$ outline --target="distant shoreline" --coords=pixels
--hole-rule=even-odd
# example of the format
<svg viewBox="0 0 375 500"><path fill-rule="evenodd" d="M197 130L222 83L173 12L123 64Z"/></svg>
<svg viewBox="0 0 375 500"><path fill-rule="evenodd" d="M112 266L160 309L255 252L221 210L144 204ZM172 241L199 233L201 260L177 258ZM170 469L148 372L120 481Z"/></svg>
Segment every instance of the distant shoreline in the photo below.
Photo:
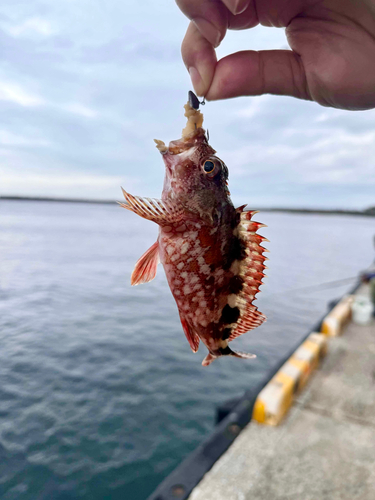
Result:
<svg viewBox="0 0 375 500"><path fill-rule="evenodd" d="M89 199L67 198L63 198L41 197L37 197L15 196L0 196L0 200L21 201L35 201L52 202L75 203L82 203L105 204L116 204L117 202L113 200L99 200Z"/></svg>
<svg viewBox="0 0 375 500"><path fill-rule="evenodd" d="M258 207L259 211L266 212L300 213L305 214L349 215L362 216L370 216L375 217L375 206L362 211L358 210L325 209L290 208L276 207ZM36 201L51 202L74 203L106 204L108 205L118 203L113 200L76 199L74 198L63 198L41 197L8 196L0 196L0 201L4 200L11 201Z"/></svg>

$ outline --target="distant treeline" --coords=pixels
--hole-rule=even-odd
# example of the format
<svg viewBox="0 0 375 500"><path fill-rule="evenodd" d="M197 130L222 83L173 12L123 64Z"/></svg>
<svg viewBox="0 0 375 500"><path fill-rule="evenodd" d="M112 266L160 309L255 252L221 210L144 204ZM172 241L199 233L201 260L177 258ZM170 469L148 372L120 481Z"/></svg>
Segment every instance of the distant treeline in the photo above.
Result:
<svg viewBox="0 0 375 500"><path fill-rule="evenodd" d="M106 204L113 204L117 202L113 200L100 200L86 199L64 198L40 197L13 196L0 196L0 200L24 201L35 201L52 202L75 203L83 203Z"/></svg>
<svg viewBox="0 0 375 500"><path fill-rule="evenodd" d="M375 206L361 211L359 210L352 210L330 209L316 209L294 208L284 208L280 207L276 208L268 208L264 207L258 209L261 211L273 212L302 213L324 214L347 215L374 216L375 216Z"/></svg>
<svg viewBox="0 0 375 500"><path fill-rule="evenodd" d="M359 210L322 209L317 209L277 207L258 207L257 209L261 211L274 212L294 213L319 214L351 215L366 216L375 216L375 206L373 206L361 211ZM80 203L109 204L115 204L116 202L112 200L103 200L81 199L62 198L40 197L7 196L0 196L0 200L29 201L57 202Z"/></svg>

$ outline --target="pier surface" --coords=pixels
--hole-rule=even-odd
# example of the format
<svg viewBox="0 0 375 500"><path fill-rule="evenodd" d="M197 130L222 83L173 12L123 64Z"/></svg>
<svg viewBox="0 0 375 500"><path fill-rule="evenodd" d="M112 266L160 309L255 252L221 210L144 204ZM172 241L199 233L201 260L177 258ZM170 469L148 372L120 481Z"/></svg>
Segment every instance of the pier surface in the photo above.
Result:
<svg viewBox="0 0 375 500"><path fill-rule="evenodd" d="M228 451L224 453L189 496L190 500L373 500L375 489L375 320L368 326L359 326L351 323L346 327L342 336L329 339L328 354L301 395L297 397L290 412L278 427L262 426L253 421L243 430Z"/></svg>

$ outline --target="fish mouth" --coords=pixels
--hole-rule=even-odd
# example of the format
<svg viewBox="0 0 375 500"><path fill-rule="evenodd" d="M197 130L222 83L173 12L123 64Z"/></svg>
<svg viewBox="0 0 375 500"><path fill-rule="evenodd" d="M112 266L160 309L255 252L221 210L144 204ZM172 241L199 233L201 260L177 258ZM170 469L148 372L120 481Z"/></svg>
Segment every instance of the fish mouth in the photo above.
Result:
<svg viewBox="0 0 375 500"><path fill-rule="evenodd" d="M203 144L208 144L208 142L204 128L198 128L192 133L187 136L181 138L170 142L168 147L167 152L172 155L178 155L186 153L192 149L197 147Z"/></svg>
<svg viewBox="0 0 375 500"><path fill-rule="evenodd" d="M202 127L203 121L203 114L198 110L191 106L189 101L184 107L187 120L186 126L182 131L182 135L179 139L171 141L168 146L163 141L154 139L157 148L162 155L165 164L167 177L171 178L179 172L175 172L182 164L186 164L186 161L195 156L196 149L202 147L209 147L207 137L205 131Z"/></svg>
<svg viewBox="0 0 375 500"><path fill-rule="evenodd" d="M170 142L168 148L163 141L154 139L157 148L162 155L169 154L174 155L183 153L183 152L188 150L195 146L204 142L208 144L208 140L206 136L205 131L202 127L203 123L203 114L197 109L191 106L190 100L184 106L185 111L184 115L187 119L186 125L182 132L181 138Z"/></svg>
<svg viewBox="0 0 375 500"><path fill-rule="evenodd" d="M154 139L156 146L160 153L164 155L168 153L174 155L182 153L191 149L192 148L205 143L208 145L208 139L205 130L202 128L198 128L192 133L187 136L174 140L170 141L168 146L161 140Z"/></svg>
<svg viewBox="0 0 375 500"><path fill-rule="evenodd" d="M203 145L208 146L208 140L206 136L204 128L198 128L194 134L171 141L167 147L164 142L155 140L157 147L162 154L166 169L166 171L169 176L173 176L176 166L184 162L184 160L194 156L196 149Z"/></svg>
<svg viewBox="0 0 375 500"><path fill-rule="evenodd" d="M189 145L187 146L179 140L175 141L171 141L167 150L163 157L166 169L166 174L171 178L176 175L183 165L186 165L186 161L193 156L197 148L197 145Z"/></svg>

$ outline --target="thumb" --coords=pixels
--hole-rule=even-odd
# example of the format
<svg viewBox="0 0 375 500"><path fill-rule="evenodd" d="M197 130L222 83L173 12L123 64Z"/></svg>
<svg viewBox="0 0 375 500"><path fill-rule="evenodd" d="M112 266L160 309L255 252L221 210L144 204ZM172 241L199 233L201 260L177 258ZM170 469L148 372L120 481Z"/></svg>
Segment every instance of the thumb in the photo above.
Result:
<svg viewBox="0 0 375 500"><path fill-rule="evenodd" d="M268 94L287 95L303 99L311 100L307 84L305 71L300 56L291 50L271 50L269 51L244 51L235 53L221 59L217 64L211 85L205 97L209 100L215 100L248 95L257 95Z"/></svg>

